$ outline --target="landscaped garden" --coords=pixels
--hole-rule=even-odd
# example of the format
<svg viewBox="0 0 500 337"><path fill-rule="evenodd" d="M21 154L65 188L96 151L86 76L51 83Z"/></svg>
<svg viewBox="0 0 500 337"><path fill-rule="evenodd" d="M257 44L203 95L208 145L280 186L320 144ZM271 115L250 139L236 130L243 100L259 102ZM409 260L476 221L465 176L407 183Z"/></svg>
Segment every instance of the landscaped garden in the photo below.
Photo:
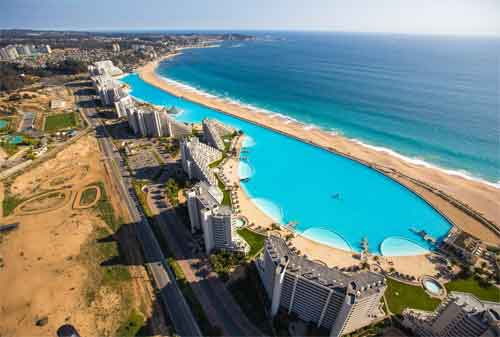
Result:
<svg viewBox="0 0 500 337"><path fill-rule="evenodd" d="M421 286L414 286L396 281L390 278L387 278L387 288L385 295L390 311L395 314L401 314L404 309L409 308L417 309L421 310L432 311L440 304L440 300L430 297Z"/></svg>
<svg viewBox="0 0 500 337"><path fill-rule="evenodd" d="M470 293L482 300L500 302L500 292L498 288L492 285L484 283L483 284L472 276L467 278L454 280L449 282L445 286L448 292L454 291Z"/></svg>
<svg viewBox="0 0 500 337"><path fill-rule="evenodd" d="M259 253L262 249L263 248L266 237L263 235L254 232L248 229L244 228L237 230L237 233L249 244L250 248L248 255L249 258L252 258Z"/></svg>

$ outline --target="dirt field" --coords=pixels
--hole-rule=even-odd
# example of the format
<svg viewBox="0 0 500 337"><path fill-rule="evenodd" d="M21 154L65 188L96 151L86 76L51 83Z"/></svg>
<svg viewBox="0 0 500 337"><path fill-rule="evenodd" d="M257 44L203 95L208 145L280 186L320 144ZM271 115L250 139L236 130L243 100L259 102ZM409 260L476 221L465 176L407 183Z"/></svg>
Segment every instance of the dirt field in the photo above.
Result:
<svg viewBox="0 0 500 337"><path fill-rule="evenodd" d="M0 236L0 272L0 336L54 336L57 328L63 324L73 324L82 336L112 336L128 319L133 312L141 314L148 319L154 309L153 293L145 270L140 263L132 263L122 255L130 255L133 247L127 247L127 254L122 254L117 243L118 234L112 236L118 226L119 215L126 223L127 214L121 212L100 157L95 139L89 136L83 138L60 153L56 157L29 171L0 187L0 202L7 196L15 202L10 215L1 219L2 224L17 222L20 228ZM83 209L74 208L74 198L90 184L106 190L98 192L99 197L107 196L114 207L105 208L100 200L95 207ZM115 210L114 222L102 214L111 208ZM35 324L41 318L44 324L40 327Z"/></svg>

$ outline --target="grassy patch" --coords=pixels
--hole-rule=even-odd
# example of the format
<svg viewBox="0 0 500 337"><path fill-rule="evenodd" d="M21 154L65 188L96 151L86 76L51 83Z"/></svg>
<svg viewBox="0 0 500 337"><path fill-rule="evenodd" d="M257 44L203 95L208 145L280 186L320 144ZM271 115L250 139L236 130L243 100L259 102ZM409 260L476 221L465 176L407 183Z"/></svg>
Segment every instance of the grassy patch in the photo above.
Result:
<svg viewBox="0 0 500 337"><path fill-rule="evenodd" d="M229 290L234 298L251 322L257 326L264 333L269 336L273 335L271 324L267 317L265 309L267 306L265 294L262 284L260 281L255 265L253 264L248 265L245 271L245 277L237 279L229 286Z"/></svg>
<svg viewBox="0 0 500 337"><path fill-rule="evenodd" d="M387 284L388 286L385 295L390 311L395 314L401 314L404 309L409 308L417 309L421 310L432 311L440 304L440 300L430 297L422 287L409 285L387 278Z"/></svg>
<svg viewBox="0 0 500 337"><path fill-rule="evenodd" d="M133 179L132 183L136 194L141 204L143 209L146 216L151 217L153 216L153 213L149 207L147 200L147 195L146 193L142 191L143 186L147 185L147 182Z"/></svg>
<svg viewBox="0 0 500 337"><path fill-rule="evenodd" d="M91 204L96 199L97 195L97 189L93 187L89 188L87 188L87 189L83 191L80 200L80 205L83 206Z"/></svg>
<svg viewBox="0 0 500 337"><path fill-rule="evenodd" d="M216 175L216 177L218 184L219 189L223 192L223 199L221 203L222 205L231 206L230 192L226 190L225 186L221 180Z"/></svg>
<svg viewBox="0 0 500 337"><path fill-rule="evenodd" d="M99 200L96 205L99 211L101 217L112 230L116 231L119 227L119 222L115 215L114 210L108 196L103 182L99 182L92 185L98 185L101 191L101 196Z"/></svg>
<svg viewBox="0 0 500 337"><path fill-rule="evenodd" d="M218 166L225 158L224 154L221 159L215 161L209 164L209 168L212 169Z"/></svg>
<svg viewBox="0 0 500 337"><path fill-rule="evenodd" d="M445 286L448 292L454 291L470 293L482 300L489 301L500 302L500 292L498 288L492 285L482 284L472 276L467 278L455 280L445 284Z"/></svg>
<svg viewBox="0 0 500 337"><path fill-rule="evenodd" d="M141 313L134 309L130 314L128 318L118 329L115 336L124 337L132 337L137 335L137 334L144 324L145 319Z"/></svg>
<svg viewBox="0 0 500 337"><path fill-rule="evenodd" d="M266 237L264 235L258 234L248 229L244 228L237 230L238 235L239 235L249 244L250 248L250 250L248 254L249 258L252 258L258 254L263 248Z"/></svg>
<svg viewBox="0 0 500 337"><path fill-rule="evenodd" d="M19 146L16 144L11 144L7 142L1 142L0 145L9 157L13 155L19 151Z"/></svg>
<svg viewBox="0 0 500 337"><path fill-rule="evenodd" d="M2 205L3 211L3 215L4 217L9 215L13 213L14 209L24 201L24 200L25 199L19 198L9 193L5 193L4 199Z"/></svg>
<svg viewBox="0 0 500 337"><path fill-rule="evenodd" d="M45 122L45 132L55 132L60 130L69 128L73 128L77 126L77 119L75 113L71 112L72 113L67 113L51 115L46 117Z"/></svg>

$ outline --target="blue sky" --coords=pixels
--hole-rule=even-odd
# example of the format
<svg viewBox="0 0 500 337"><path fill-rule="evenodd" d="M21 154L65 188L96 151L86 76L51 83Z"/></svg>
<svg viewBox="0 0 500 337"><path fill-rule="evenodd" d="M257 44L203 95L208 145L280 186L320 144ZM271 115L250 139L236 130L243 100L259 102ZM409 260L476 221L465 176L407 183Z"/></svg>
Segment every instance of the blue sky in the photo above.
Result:
<svg viewBox="0 0 500 337"><path fill-rule="evenodd" d="M0 28L69 29L89 30L138 29L246 29L322 30L380 32L447 34L493 34L500 35L500 0L317 0L164 0L0 0Z"/></svg>

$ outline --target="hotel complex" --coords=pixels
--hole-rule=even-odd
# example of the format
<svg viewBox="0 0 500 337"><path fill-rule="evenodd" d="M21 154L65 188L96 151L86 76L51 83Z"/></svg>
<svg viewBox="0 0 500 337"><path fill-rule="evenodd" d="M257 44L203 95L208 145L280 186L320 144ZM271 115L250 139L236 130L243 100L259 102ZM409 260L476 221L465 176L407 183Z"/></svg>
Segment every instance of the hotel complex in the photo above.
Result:
<svg viewBox="0 0 500 337"><path fill-rule="evenodd" d="M262 255L256 262L262 282L271 302L270 312L274 317L280 308L288 312L297 314L299 318L307 322L313 322L318 326L330 330L330 336L340 336L354 331L371 323L378 318L384 317L384 313L380 310L381 300L386 288L385 279L381 274L370 272L359 272L348 275L337 270L293 253L288 247L286 241L276 236L269 236L266 241Z"/></svg>
<svg viewBox="0 0 500 337"><path fill-rule="evenodd" d="M127 117L129 125L135 134L141 137L158 137L169 136L178 138L190 135L192 131L191 127L170 117L166 109L154 109L145 105L139 105L133 99L121 86L120 82L112 77L122 74L122 71L107 59L106 61L97 62L93 65L89 67L89 72L98 94L103 105L107 106L114 105L116 110L117 118Z"/></svg>
<svg viewBox="0 0 500 337"><path fill-rule="evenodd" d="M467 293L452 292L439 306L434 312L429 312L412 309L406 309L403 313L404 320L403 324L410 329L418 336L427 337L459 337L463 336L494 337L500 336L500 304L496 302L481 301L472 295Z"/></svg>
<svg viewBox="0 0 500 337"><path fill-rule="evenodd" d="M223 124L218 121L205 118L202 122L203 131L205 142L209 145L221 151L224 151L225 145L223 137L233 134L237 130L233 128Z"/></svg>
<svg viewBox="0 0 500 337"><path fill-rule="evenodd" d="M184 140L181 143L182 167L190 179L195 179L200 181L204 181L211 185L217 186L217 181L215 175L208 165L222 158L222 152L210 146L200 142L198 138L192 137Z"/></svg>
<svg viewBox="0 0 500 337"><path fill-rule="evenodd" d="M206 253L208 254L213 250L228 250L244 252L247 248L245 242L236 235L234 223L235 219L233 211L229 205L222 205L223 194L217 186L210 185L202 180L186 193L188 211L190 219L192 234L200 230L203 232Z"/></svg>

